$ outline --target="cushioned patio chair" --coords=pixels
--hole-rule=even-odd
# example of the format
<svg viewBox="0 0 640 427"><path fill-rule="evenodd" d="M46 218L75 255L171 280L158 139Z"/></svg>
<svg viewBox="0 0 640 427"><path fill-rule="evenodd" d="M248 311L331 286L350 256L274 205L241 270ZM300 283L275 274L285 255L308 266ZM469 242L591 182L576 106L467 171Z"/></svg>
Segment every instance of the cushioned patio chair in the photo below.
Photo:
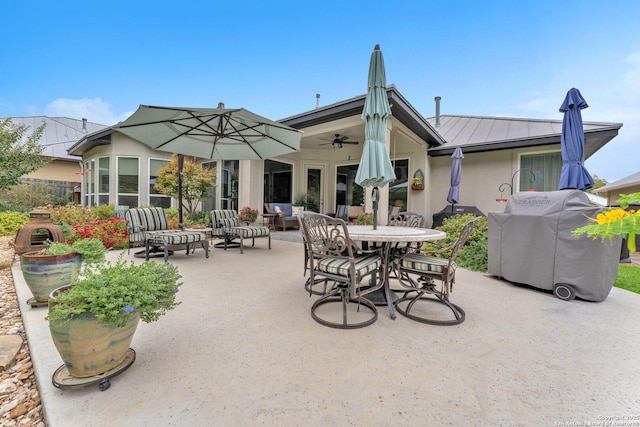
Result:
<svg viewBox="0 0 640 427"><path fill-rule="evenodd" d="M209 241L205 233L193 231L173 230L168 230L168 222L162 207L148 207L146 208L134 208L128 209L125 213L126 228L129 235L128 252L133 245L141 245L145 247L145 250L136 254L138 257L143 255L147 261L152 254L162 254L165 262L174 249L186 248L187 256L190 252L195 252L195 245L201 245L205 251L205 256L209 258L208 245ZM163 249L162 253L159 249Z"/></svg>
<svg viewBox="0 0 640 427"><path fill-rule="evenodd" d="M455 274L457 266L455 262L460 250L469 237L477 221L481 217L476 217L465 224L458 238L451 247L445 250L448 254L447 258L428 256L416 251L410 251L394 259L394 268L400 284L405 294L395 304L396 310L407 318L424 323L438 325L455 325L463 322L465 318L465 311L460 307L450 302L449 297L455 281ZM424 302L441 304L448 308L444 313L452 312L447 316L438 311L437 315L432 311L425 310ZM453 319L449 316L453 313Z"/></svg>
<svg viewBox="0 0 640 427"><path fill-rule="evenodd" d="M265 226L252 225L241 225L239 219L237 211L233 210L212 210L209 214L210 226L212 229L212 235L223 239L223 242L216 244L215 247L222 247L226 250L229 247L240 247L240 253L243 254L244 244L244 239L252 238L252 247L255 246L255 238L268 238L268 248L271 249L271 241L270 228Z"/></svg>
<svg viewBox="0 0 640 427"><path fill-rule="evenodd" d="M359 253L350 238L346 224L342 219L330 217L322 214L307 213L299 221L305 237L305 246L307 253L305 259L310 273L309 284L316 284L319 279L333 284L331 290L313 303L311 313L313 319L324 326L343 329L361 328L372 324L377 320L378 314L375 305L364 296L383 287L382 280L370 288L369 278L376 273L378 278L382 278L381 269L383 264L380 253ZM330 304L337 304L343 309L332 319L328 313L322 313L320 308ZM349 311L355 304L357 312Z"/></svg>

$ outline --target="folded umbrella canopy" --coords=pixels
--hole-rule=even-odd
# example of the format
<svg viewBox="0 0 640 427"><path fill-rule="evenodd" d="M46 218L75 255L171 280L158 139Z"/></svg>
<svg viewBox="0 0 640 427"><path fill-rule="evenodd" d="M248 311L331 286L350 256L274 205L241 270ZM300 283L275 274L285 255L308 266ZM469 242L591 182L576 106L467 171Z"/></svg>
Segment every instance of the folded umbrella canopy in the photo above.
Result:
<svg viewBox="0 0 640 427"><path fill-rule="evenodd" d="M454 205L459 202L459 186L461 178L461 168L462 160L464 157L462 149L459 147L454 150L454 151L451 157L453 159L452 163L450 181L450 189L447 197L447 201L451 204L451 210L453 214Z"/></svg>
<svg viewBox="0 0 640 427"><path fill-rule="evenodd" d="M397 178L389 157L386 141L386 122L391 113L386 92L386 76L383 57L380 46L376 45L371 56L368 78L368 90L361 118L365 121L365 142L362 155L356 175L355 182L364 187L373 186L373 228L377 229L378 188Z"/></svg>
<svg viewBox="0 0 640 427"><path fill-rule="evenodd" d="M568 92L559 110L564 113L561 137L561 152L563 163L561 170L558 189L574 189L585 190L593 186L594 182L590 174L583 166L584 156L584 133L581 110L589 107L578 89L572 88Z"/></svg>
<svg viewBox="0 0 640 427"><path fill-rule="evenodd" d="M294 152L300 149L301 132L297 130L263 117L244 109L225 109L222 103L218 108L184 108L140 105L137 111L124 121L114 125L113 129L127 135L156 150L207 159L234 160L255 160L266 159ZM182 224L182 198L180 190L179 200L180 224ZM182 175L180 170L179 177L179 189Z"/></svg>

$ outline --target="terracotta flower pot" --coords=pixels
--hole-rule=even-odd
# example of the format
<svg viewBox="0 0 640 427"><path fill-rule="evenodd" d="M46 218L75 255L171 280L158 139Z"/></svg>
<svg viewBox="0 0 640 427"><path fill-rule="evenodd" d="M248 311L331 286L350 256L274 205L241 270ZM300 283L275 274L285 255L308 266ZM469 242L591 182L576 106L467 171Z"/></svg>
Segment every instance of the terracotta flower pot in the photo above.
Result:
<svg viewBox="0 0 640 427"><path fill-rule="evenodd" d="M98 375L108 371L123 363L139 322L139 318L136 314L133 320L123 327L113 328L108 328L100 324L93 314L87 312L64 320L56 321L49 321L49 327L55 346L71 376L78 377L86 377ZM50 307L56 304L56 296L71 286L66 286L52 291L49 301Z"/></svg>
<svg viewBox="0 0 640 427"><path fill-rule="evenodd" d="M57 288L71 283L73 279L79 272L82 260L82 256L78 253L72 253L61 255L43 255L37 252L28 252L20 256L22 273L26 283L37 302L47 302L50 293Z"/></svg>

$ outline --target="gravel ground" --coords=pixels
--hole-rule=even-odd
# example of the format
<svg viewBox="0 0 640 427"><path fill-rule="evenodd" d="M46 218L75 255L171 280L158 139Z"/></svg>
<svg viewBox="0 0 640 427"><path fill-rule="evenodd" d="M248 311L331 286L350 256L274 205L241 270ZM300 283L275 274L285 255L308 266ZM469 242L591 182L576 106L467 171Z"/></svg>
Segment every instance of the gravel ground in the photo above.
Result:
<svg viewBox="0 0 640 427"><path fill-rule="evenodd" d="M0 426L7 427L46 427L39 393L30 356L28 344L17 299L11 270L11 266L14 259L13 236L0 237L0 335L20 335L24 341L14 365L4 371L0 371Z"/></svg>

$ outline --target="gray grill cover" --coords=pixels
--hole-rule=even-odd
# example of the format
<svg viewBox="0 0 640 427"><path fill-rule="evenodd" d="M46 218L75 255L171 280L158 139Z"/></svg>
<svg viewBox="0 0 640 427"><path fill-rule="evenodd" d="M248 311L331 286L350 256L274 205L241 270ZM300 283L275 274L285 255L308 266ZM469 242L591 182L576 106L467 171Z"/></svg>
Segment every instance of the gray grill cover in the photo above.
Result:
<svg viewBox="0 0 640 427"><path fill-rule="evenodd" d="M504 213L492 212L488 214L488 272L513 282L527 284L541 289L552 290L554 285L559 283L570 284L578 297L586 300L601 301L607 297L617 276L621 247L621 237L610 240L592 239L585 236L578 238L572 236L573 230L589 223L587 216L593 218L605 208L592 205L584 192L577 190L561 190L549 192L520 192L512 195L507 204Z"/></svg>

